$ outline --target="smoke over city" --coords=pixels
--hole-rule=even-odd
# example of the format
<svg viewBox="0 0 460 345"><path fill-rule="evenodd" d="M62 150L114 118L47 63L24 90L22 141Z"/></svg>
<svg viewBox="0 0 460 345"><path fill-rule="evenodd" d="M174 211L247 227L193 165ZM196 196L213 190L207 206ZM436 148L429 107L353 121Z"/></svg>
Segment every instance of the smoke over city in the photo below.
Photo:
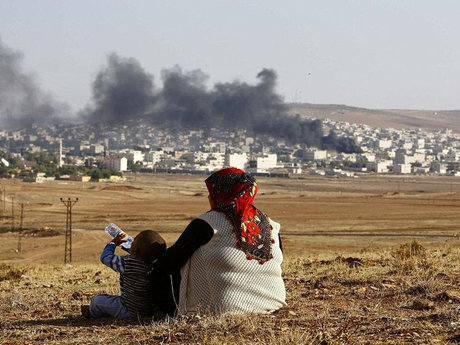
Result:
<svg viewBox="0 0 460 345"><path fill-rule="evenodd" d="M333 131L324 137L321 120L311 120L289 115L288 109L281 96L276 93L277 76L274 70L264 69L257 74L257 82L253 85L239 81L224 83L217 83L211 88L207 87L208 76L200 70L184 71L178 66L162 71L162 88L155 88L152 75L148 74L135 59L121 57L113 53L109 58L107 67L98 74L93 84L93 108L86 116L88 121L93 122L103 121L113 123L118 123L140 118L165 128L184 128L194 129L216 127L231 129L244 129L261 134L268 134L291 143L297 143L345 152L360 152L359 148L351 138L338 137Z"/></svg>
<svg viewBox="0 0 460 345"><path fill-rule="evenodd" d="M135 59L129 58L122 58L115 54L111 54L108 59L108 63L107 67L98 73L92 85L92 99L95 107L85 115L90 122L105 122L118 123L123 122L128 118L136 118L144 116L155 101L153 94L153 76L147 73Z"/></svg>
<svg viewBox="0 0 460 345"><path fill-rule="evenodd" d="M276 93L277 76L274 70L264 68L256 75L257 81L252 84L240 81L217 83L208 88L208 76L200 70L184 71L178 66L163 70L161 74L161 87L155 87L153 75L147 72L136 59L123 57L112 53L108 58L106 66L99 71L91 85L92 95L88 106L77 114L80 121L95 123L103 122L113 124L125 123L132 119L139 119L166 129L195 129L216 127L230 130L235 129L244 129L257 134L265 134L294 143L336 150L340 152L360 152L359 148L352 139L339 137L333 132L324 137L321 120L311 120L289 115L287 106L280 95ZM47 125L71 120L69 108L42 91L33 76L23 71L22 55L3 44L0 39L0 126L8 128L19 128L34 124Z"/></svg>
<svg viewBox="0 0 460 345"><path fill-rule="evenodd" d="M64 104L57 102L49 95L43 92L37 84L32 75L25 73L22 66L22 55L8 47L0 40L0 122L3 127L14 128L27 127L34 123L38 123L46 125L61 121L60 116L68 112L68 107Z"/></svg>

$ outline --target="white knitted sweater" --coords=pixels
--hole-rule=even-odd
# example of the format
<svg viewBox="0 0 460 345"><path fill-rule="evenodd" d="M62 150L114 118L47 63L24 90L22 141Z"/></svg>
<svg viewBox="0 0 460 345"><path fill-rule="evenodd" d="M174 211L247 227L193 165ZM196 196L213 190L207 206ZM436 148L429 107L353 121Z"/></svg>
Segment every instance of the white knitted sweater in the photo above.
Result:
<svg viewBox="0 0 460 345"><path fill-rule="evenodd" d="M285 300L285 288L281 273L281 265L283 258L279 245L278 236L280 225L270 220L273 227L272 238L275 242L272 246L273 258L262 265L256 260L248 260L244 252L236 247L236 240L229 222L224 214L220 212L212 211L198 217L204 220L215 230L211 241L197 249L181 270L181 279L179 305L179 312L183 314L197 311L217 314L230 313L238 314L247 313L270 313L286 305Z"/></svg>

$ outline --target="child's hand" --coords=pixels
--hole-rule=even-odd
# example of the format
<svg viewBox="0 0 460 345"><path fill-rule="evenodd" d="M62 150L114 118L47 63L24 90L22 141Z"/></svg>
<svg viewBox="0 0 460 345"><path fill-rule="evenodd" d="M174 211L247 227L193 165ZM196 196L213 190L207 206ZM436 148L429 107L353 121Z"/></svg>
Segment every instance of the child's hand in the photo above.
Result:
<svg viewBox="0 0 460 345"><path fill-rule="evenodd" d="M110 242L112 242L117 246L118 246L123 243L126 242L126 233L120 233Z"/></svg>

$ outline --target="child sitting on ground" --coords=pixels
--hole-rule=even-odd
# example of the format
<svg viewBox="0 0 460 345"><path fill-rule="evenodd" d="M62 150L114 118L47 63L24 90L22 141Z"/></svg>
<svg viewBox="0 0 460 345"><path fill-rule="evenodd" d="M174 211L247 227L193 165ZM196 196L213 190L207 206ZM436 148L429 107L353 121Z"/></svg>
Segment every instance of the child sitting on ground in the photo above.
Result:
<svg viewBox="0 0 460 345"><path fill-rule="evenodd" d="M144 230L136 236L131 246L130 255L124 256L119 256L114 254L116 246L124 242L123 238L127 235L123 233L119 235L106 245L100 257L100 261L120 274L120 284L121 296L116 296L103 294L94 296L89 306L82 306L82 314L86 317L94 317L111 316L117 318L127 318L139 316L151 316L155 313L156 309L152 302L151 293L148 288L149 281L146 276L151 264L166 250L166 244L163 238L156 232L152 230Z"/></svg>

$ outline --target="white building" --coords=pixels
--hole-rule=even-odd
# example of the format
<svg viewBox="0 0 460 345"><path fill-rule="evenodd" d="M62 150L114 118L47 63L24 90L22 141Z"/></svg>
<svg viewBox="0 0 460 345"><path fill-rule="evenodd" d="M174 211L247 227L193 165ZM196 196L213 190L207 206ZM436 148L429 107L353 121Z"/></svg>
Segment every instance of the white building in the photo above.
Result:
<svg viewBox="0 0 460 345"><path fill-rule="evenodd" d="M301 174L302 172L302 167L299 165L295 163L291 163L291 164L285 166L285 168L289 173L296 174Z"/></svg>
<svg viewBox="0 0 460 345"><path fill-rule="evenodd" d="M411 165L409 164L396 164L394 167L393 172L397 174L410 174L411 172Z"/></svg>
<svg viewBox="0 0 460 345"><path fill-rule="evenodd" d="M133 163L140 162L142 163L144 160L144 153L143 155L142 151L134 150L129 150L128 152L127 150L127 155L128 159L132 161Z"/></svg>
<svg viewBox="0 0 460 345"><path fill-rule="evenodd" d="M425 139L421 138L417 139L415 143L416 147L420 149L425 147Z"/></svg>
<svg viewBox="0 0 460 345"><path fill-rule="evenodd" d="M127 169L127 161L128 161L126 157L107 157L109 158L105 158L103 162L105 167L108 169L113 169L117 171L126 171Z"/></svg>
<svg viewBox="0 0 460 345"><path fill-rule="evenodd" d="M265 154L265 155L258 157L257 158L257 172L267 172L269 168L270 169L278 167L277 166L277 154Z"/></svg>
<svg viewBox="0 0 460 345"><path fill-rule="evenodd" d="M425 162L425 157L427 156L423 153L414 153L414 155L407 155L405 151L406 150L399 150L396 152L395 159L395 164L408 164L417 163L415 162L421 163Z"/></svg>
<svg viewBox="0 0 460 345"><path fill-rule="evenodd" d="M414 158L414 162L422 163L425 162L426 158L426 154L425 153L417 152L416 153L415 152L413 156Z"/></svg>
<svg viewBox="0 0 460 345"><path fill-rule="evenodd" d="M245 140L245 144L248 145L254 144L254 138L250 137L246 137Z"/></svg>
<svg viewBox="0 0 460 345"><path fill-rule="evenodd" d="M405 142L402 146L403 149L408 150L412 149L413 145L413 143L411 142Z"/></svg>
<svg viewBox="0 0 460 345"><path fill-rule="evenodd" d="M149 162L152 162L152 164L155 164L159 162L163 159L164 155L164 151L162 150L157 150L155 151L151 151L145 154L144 159Z"/></svg>
<svg viewBox="0 0 460 345"><path fill-rule="evenodd" d="M225 166L230 167L234 167L239 169L244 170L248 161L248 158L246 153L240 153L242 154L234 153L227 153L225 157Z"/></svg>
<svg viewBox="0 0 460 345"><path fill-rule="evenodd" d="M439 161L435 161L431 163L431 171L432 171L439 174L446 174L447 172L447 164L440 163Z"/></svg>
<svg viewBox="0 0 460 345"><path fill-rule="evenodd" d="M91 144L90 147L90 152L93 154L100 154L104 152L104 146L100 144Z"/></svg>
<svg viewBox="0 0 460 345"><path fill-rule="evenodd" d="M368 163L367 165L369 169L375 169L375 172L378 173L387 173L389 172L389 168L393 166L393 161L389 160L383 160L373 163Z"/></svg>
<svg viewBox="0 0 460 345"><path fill-rule="evenodd" d="M325 150L309 150L307 151L306 152L306 157L305 155L306 160L314 161L317 160L323 160L327 158L327 151Z"/></svg>
<svg viewBox="0 0 460 345"><path fill-rule="evenodd" d="M362 157L366 158L368 162L375 162L376 158L376 157L375 153L365 153L361 155L363 156Z"/></svg>
<svg viewBox="0 0 460 345"><path fill-rule="evenodd" d="M59 158L58 156L59 161L58 165L60 169L62 167L64 162L63 151L62 139L59 139Z"/></svg>
<svg viewBox="0 0 460 345"><path fill-rule="evenodd" d="M221 169L224 167L225 159L225 155L222 153L218 152L214 152L207 157L206 162L206 168L212 171L213 170Z"/></svg>
<svg viewBox="0 0 460 345"><path fill-rule="evenodd" d="M415 160L413 156L408 156L405 149L401 149L396 151L394 162L395 160L395 164L408 164L415 163Z"/></svg>
<svg viewBox="0 0 460 345"><path fill-rule="evenodd" d="M384 140L382 139L378 141L378 145L379 149L389 149L392 145L392 141L390 140Z"/></svg>

